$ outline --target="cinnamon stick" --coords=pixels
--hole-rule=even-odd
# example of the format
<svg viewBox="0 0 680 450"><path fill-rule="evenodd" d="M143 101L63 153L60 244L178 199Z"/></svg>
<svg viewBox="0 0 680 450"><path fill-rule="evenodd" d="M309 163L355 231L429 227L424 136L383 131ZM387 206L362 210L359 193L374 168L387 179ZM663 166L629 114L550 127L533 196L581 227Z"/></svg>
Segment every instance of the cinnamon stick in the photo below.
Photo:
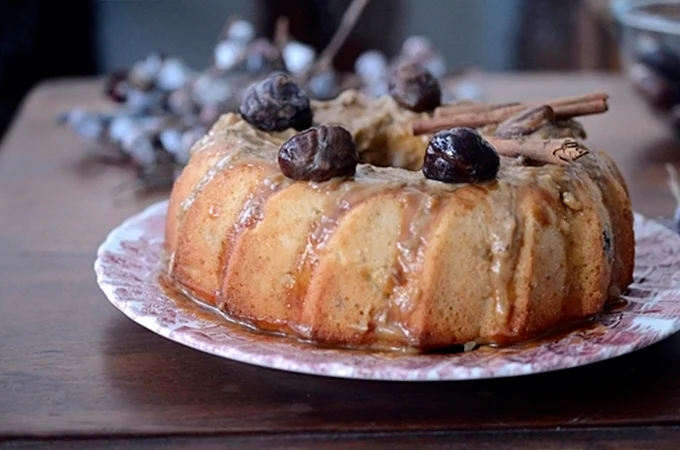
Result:
<svg viewBox="0 0 680 450"><path fill-rule="evenodd" d="M466 127L477 128L493 124L497 124L526 109L528 105L524 104L501 107L500 108L479 112L466 112L458 114L448 115L426 119L416 121L412 123L412 130L414 135L419 135L433 133L444 129L456 127ZM606 100L602 99L595 99L582 102L555 105L548 103L543 103L553 108L556 119L566 119L575 117L601 113L608 110L608 106Z"/></svg>
<svg viewBox="0 0 680 450"><path fill-rule="evenodd" d="M548 101L544 103L551 105L552 107L559 106L582 103L599 100L607 101L609 97L607 93L601 92L594 92L596 93L566 97L559 98Z"/></svg>
<svg viewBox="0 0 680 450"><path fill-rule="evenodd" d="M608 111L608 105L606 100L596 99L587 102L559 105L553 107L557 119L564 119L601 113Z"/></svg>
<svg viewBox="0 0 680 450"><path fill-rule="evenodd" d="M466 127L477 128L501 122L516 113L521 111L526 107L523 105L515 105L477 112L465 112L453 115L448 115L415 121L412 124L412 130L414 135L419 135L433 133L444 129L456 127Z"/></svg>
<svg viewBox="0 0 680 450"><path fill-rule="evenodd" d="M478 102L462 102L451 105L442 106L435 109L434 113L434 117L441 117L464 113L477 113L486 112L507 107L522 105L518 102L499 104L491 104L491 105Z"/></svg>
<svg viewBox="0 0 680 450"><path fill-rule="evenodd" d="M553 109L547 105L527 108L512 116L499 124L495 131L494 136L506 139L529 135L537 130L546 123L554 123L555 119L555 114Z"/></svg>
<svg viewBox="0 0 680 450"><path fill-rule="evenodd" d="M499 109L499 107L515 105L525 107L538 106L544 104L548 105L554 108L567 105L579 104L597 101L600 100L606 102L609 97L606 93L599 92L589 94L558 98L542 102L516 103L508 103L491 105L487 105L487 110ZM461 112L468 112L466 111L460 111L458 104L440 106L435 112L434 116L444 116L455 115Z"/></svg>
<svg viewBox="0 0 680 450"><path fill-rule="evenodd" d="M495 137L484 137L497 151L501 155L512 157L522 156L536 161L560 165L565 165L574 162L589 153L588 149L578 141L572 138L543 140L530 138L506 139Z"/></svg>

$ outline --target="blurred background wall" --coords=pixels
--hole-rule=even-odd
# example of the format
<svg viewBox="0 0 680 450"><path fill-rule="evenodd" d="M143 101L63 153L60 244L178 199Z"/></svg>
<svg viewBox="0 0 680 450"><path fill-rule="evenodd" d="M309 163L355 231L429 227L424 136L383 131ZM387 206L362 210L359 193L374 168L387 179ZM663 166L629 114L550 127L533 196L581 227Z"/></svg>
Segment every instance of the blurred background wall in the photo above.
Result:
<svg viewBox="0 0 680 450"><path fill-rule="evenodd" d="M321 50L326 44L351 0L0 0L0 137L26 92L39 81L53 77L97 75L126 67L155 50L180 57L193 67L200 70L210 62L217 35L228 17L235 14L252 21L261 36L272 36L275 19L283 14L289 17L292 36ZM336 60L338 68L347 70L361 51L372 48L394 55L405 38L414 34L427 36L444 55L450 68L472 66L488 71L556 70L616 70L615 52L607 26L607 0L372 0Z"/></svg>
<svg viewBox="0 0 680 450"><path fill-rule="evenodd" d="M98 68L105 71L125 66L154 50L183 56L188 63L195 67L204 67L210 60L216 36L229 14L236 14L257 24L260 35L271 33L270 19L277 13L296 12L305 7L323 8L323 3L332 15L334 10L343 10L348 1L325 0L308 2L292 0L259 1L255 0L95 0L95 15ZM374 46L389 53L395 53L406 36L416 34L428 36L451 64L473 64L493 71L513 69L513 37L519 24L520 0L374 0L368 7L356 28L353 41L361 40L366 47ZM302 28L302 24L294 23L292 32L302 39L311 35ZM335 30L332 24L321 20L318 24L330 34Z"/></svg>

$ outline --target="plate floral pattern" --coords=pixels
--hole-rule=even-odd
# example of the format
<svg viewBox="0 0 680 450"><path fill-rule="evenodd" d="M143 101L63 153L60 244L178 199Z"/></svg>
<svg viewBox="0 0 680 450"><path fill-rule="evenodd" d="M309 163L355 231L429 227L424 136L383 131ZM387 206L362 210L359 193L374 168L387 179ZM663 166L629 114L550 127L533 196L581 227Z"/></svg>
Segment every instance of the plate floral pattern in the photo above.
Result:
<svg viewBox="0 0 680 450"><path fill-rule="evenodd" d="M564 369L597 362L632 352L662 340L680 330L680 237L660 224L635 214L636 260L634 281L623 295L626 305L601 314L592 324L534 342L503 348L482 347L473 351L450 354L410 355L321 348L291 339L258 333L228 321L216 314L195 314L196 309L181 307L160 281L164 227L167 205L165 201L151 206L112 230L98 250L95 269L99 285L112 304L132 320L158 334L179 343L218 356L245 363L288 371L327 376L363 379L412 381L459 380L516 376Z"/></svg>

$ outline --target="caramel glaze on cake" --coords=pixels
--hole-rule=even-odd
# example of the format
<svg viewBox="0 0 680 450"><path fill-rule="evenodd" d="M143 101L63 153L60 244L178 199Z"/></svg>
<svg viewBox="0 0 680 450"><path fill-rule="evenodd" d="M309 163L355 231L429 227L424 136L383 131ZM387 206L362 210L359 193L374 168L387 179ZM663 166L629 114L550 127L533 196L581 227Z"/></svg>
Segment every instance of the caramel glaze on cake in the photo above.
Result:
<svg viewBox="0 0 680 450"><path fill-rule="evenodd" d="M595 151L567 165L532 165L520 158L503 157L496 181L480 184L447 184L425 179L419 170L429 136L414 136L408 124L423 115L401 109L390 97L372 100L350 90L331 102L312 102L315 124L341 124L355 137L361 160L354 176L317 183L285 179L276 163L279 146L296 131L265 133L232 114L225 114L193 149L191 159L173 188L169 204L165 248L169 256L169 277L200 301L217 308L238 321L264 329L336 346L426 350L466 343L509 343L532 338L559 324L597 314L609 298L617 296L632 280L634 245L631 208L626 184L612 160L603 152ZM538 129L536 138L581 134L577 121L568 120L559 127Z"/></svg>

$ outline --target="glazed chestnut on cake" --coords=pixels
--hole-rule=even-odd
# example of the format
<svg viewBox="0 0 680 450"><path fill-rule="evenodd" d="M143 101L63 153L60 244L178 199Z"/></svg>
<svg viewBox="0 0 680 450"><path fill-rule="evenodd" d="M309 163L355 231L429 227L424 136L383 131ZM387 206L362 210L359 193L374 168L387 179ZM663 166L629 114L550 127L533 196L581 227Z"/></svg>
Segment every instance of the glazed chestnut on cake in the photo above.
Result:
<svg viewBox="0 0 680 450"><path fill-rule="evenodd" d="M389 80L388 88L390 94L399 105L414 112L424 112L433 110L441 104L441 100L442 94L438 79L431 74L428 70L419 64L414 63L397 66Z"/></svg>
<svg viewBox="0 0 680 450"><path fill-rule="evenodd" d="M464 127L460 127L437 132L429 142L426 152L422 171L426 178L449 183L477 183L491 180L495 178L500 166L500 159L498 154L488 141L481 137L476 130Z"/></svg>
<svg viewBox="0 0 680 450"><path fill-rule="evenodd" d="M263 131L280 131L290 128L302 130L312 126L312 113L309 99L302 88L291 79L289 75L282 72L274 72L263 80L252 85L245 91L240 109L241 116L249 123Z"/></svg>
<svg viewBox="0 0 680 450"><path fill-rule="evenodd" d="M281 147L278 154L278 164L283 174L289 178L297 180L305 180L319 182L326 181L334 177L341 177L353 175L359 160L354 139L347 130L339 126L325 126L321 125L301 132L288 139Z"/></svg>

